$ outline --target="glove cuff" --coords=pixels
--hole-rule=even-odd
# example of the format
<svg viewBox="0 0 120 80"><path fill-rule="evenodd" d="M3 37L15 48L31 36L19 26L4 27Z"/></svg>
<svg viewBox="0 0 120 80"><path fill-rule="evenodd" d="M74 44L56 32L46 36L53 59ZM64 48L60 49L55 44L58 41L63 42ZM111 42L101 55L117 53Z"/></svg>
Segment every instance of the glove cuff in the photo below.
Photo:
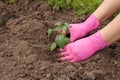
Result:
<svg viewBox="0 0 120 80"><path fill-rule="evenodd" d="M107 44L109 43L105 41L102 37L100 31L99 31L94 34L90 36L91 41L95 44L94 49L95 50L99 50L104 48L110 45L111 44Z"/></svg>
<svg viewBox="0 0 120 80"><path fill-rule="evenodd" d="M96 18L97 17L93 15L95 14L91 14L87 19L85 22L87 26L90 26L88 27L87 28L88 32L89 32L99 27L100 23L100 21Z"/></svg>

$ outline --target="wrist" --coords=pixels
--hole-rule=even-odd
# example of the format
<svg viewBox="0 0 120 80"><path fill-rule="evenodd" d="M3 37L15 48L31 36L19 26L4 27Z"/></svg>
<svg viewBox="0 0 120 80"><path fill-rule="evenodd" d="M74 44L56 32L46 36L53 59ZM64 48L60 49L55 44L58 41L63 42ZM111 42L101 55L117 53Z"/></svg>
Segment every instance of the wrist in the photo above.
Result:
<svg viewBox="0 0 120 80"><path fill-rule="evenodd" d="M86 28L89 33L90 31L95 29L99 27L100 23L100 21L96 18L97 17L93 15L95 14L91 14L86 20L84 23L86 24Z"/></svg>
<svg viewBox="0 0 120 80"><path fill-rule="evenodd" d="M97 32L89 37L91 41L94 45L93 49L94 48L96 51L98 49L99 50L104 48L110 45L105 39L104 41L104 38L102 36L100 31Z"/></svg>

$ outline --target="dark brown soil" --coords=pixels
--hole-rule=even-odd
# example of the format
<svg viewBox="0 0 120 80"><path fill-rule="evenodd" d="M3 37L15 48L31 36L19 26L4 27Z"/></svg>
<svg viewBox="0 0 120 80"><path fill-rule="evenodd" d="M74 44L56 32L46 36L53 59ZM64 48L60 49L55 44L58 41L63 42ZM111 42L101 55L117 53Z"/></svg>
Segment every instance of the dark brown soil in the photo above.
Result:
<svg viewBox="0 0 120 80"><path fill-rule="evenodd" d="M120 80L120 42L116 42L109 47L100 51L95 55L91 58L83 62L78 63L60 62L55 61L54 55L59 54L59 51L51 53L49 50L50 42L51 44L52 40L50 41L48 40L47 35L47 30L48 28L52 28L54 27L54 23L58 21L71 23L78 22L85 20L86 16L84 16L78 17L73 14L72 10L68 11L64 10L61 10L56 12L51 9L45 2L38 0L22 0L19 2L15 2L17 3L10 4L4 1L5 2L0 2L0 80Z"/></svg>

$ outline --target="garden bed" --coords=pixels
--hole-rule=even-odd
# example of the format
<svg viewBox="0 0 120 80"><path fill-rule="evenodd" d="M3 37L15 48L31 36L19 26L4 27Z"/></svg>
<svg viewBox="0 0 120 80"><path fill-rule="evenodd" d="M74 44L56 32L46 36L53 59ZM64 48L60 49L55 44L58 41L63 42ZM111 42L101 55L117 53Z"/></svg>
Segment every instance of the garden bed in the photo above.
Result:
<svg viewBox="0 0 120 80"><path fill-rule="evenodd" d="M111 46L104 49L98 52L92 57L84 62L76 63L63 62L59 62L55 60L57 58L53 55L59 54L59 52L58 51L52 52L50 52L50 45L52 41L52 38L49 40L47 36L47 32L48 28L54 28L54 23L58 22L58 21L71 23L80 22L84 21L87 16L84 15L80 17L75 16L75 14L71 11L73 10L67 11L65 10L55 11L45 2L38 0L24 0L26 1L22 0L20 2L12 3L14 4L9 4L6 2L1 2L0 0L0 80L120 80L120 41L113 43ZM104 23L103 26L105 25Z"/></svg>

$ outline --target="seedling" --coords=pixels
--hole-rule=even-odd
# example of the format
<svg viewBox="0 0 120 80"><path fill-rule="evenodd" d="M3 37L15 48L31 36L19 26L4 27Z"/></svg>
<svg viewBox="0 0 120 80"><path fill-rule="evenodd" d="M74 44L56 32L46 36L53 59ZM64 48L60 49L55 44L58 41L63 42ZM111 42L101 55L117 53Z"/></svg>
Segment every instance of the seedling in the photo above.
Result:
<svg viewBox="0 0 120 80"><path fill-rule="evenodd" d="M57 32L57 34L53 43L51 44L50 49L52 51L56 49L57 47L62 48L71 41L69 39L67 36L68 28L69 25L66 23L65 22L63 26L61 22L58 22L56 23L55 24L56 27L54 29L50 29L49 27L48 32L48 36L49 40L52 32Z"/></svg>

